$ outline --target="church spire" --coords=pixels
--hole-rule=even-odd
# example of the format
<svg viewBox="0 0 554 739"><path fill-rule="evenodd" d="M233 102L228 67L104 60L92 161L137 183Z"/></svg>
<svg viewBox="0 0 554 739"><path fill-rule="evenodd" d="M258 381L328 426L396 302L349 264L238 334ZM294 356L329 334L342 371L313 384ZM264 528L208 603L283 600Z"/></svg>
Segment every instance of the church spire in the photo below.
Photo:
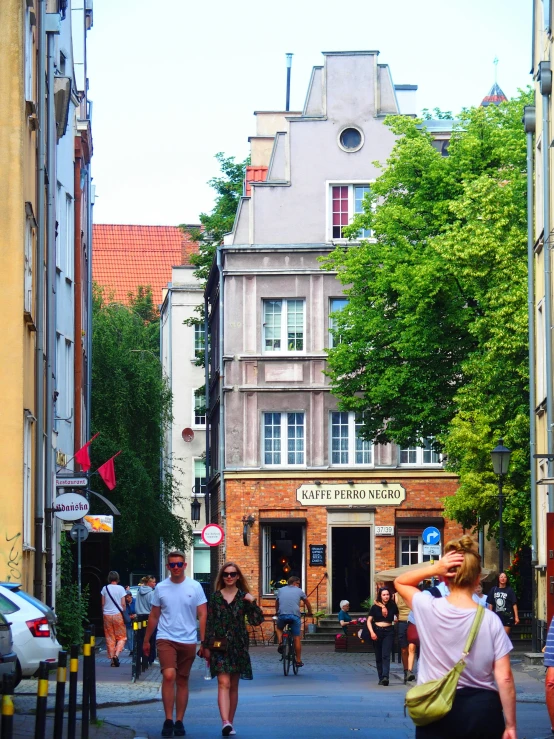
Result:
<svg viewBox="0 0 554 739"><path fill-rule="evenodd" d="M498 58L495 58L493 62L495 66L495 78L494 83L487 95L483 99L481 103L482 108L492 104L498 105L503 102L507 101L507 98L502 90L499 86L497 80L497 76Z"/></svg>

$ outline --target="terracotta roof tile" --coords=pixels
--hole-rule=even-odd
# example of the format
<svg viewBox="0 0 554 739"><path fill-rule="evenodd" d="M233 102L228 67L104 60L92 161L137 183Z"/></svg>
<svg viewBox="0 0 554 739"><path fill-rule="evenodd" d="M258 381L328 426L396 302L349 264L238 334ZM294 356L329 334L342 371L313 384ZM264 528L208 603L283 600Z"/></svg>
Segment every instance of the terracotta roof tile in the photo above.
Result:
<svg viewBox="0 0 554 739"><path fill-rule="evenodd" d="M260 166L257 167L250 165L246 167L245 184L245 192L246 196L251 196L251 188L250 183L253 182L265 181L267 177L268 167Z"/></svg>
<svg viewBox="0 0 554 739"><path fill-rule="evenodd" d="M190 264L190 256L198 251L198 245L178 227L168 226L150 226L107 224L93 224L93 280L113 294L113 300L120 302L127 302L129 293L136 293L138 286L151 286L155 304L162 303L162 291L171 280L171 271L173 266Z"/></svg>

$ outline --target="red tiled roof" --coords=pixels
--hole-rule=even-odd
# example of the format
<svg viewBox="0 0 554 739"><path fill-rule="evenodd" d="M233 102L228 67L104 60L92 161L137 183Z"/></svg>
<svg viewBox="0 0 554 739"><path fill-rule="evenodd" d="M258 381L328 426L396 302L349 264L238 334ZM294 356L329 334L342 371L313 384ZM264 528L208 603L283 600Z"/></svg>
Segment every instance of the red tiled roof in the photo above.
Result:
<svg viewBox="0 0 554 739"><path fill-rule="evenodd" d="M504 93L497 83L495 82L490 90L481 103L481 107L486 107L492 104L498 105L503 102L508 101Z"/></svg>
<svg viewBox="0 0 554 739"><path fill-rule="evenodd" d="M170 226L152 226L105 224L93 224L93 280L113 295L113 301L128 303L128 293L136 293L138 286L151 286L155 304L162 303L162 291L171 281L171 271L173 266L190 264L190 256L198 251L198 245L178 227Z"/></svg>
<svg viewBox="0 0 554 739"><path fill-rule="evenodd" d="M246 167L245 184L246 184L245 191L246 196L251 196L251 190L250 183L252 182L265 181L267 177L268 167L259 166L259 167L249 165Z"/></svg>

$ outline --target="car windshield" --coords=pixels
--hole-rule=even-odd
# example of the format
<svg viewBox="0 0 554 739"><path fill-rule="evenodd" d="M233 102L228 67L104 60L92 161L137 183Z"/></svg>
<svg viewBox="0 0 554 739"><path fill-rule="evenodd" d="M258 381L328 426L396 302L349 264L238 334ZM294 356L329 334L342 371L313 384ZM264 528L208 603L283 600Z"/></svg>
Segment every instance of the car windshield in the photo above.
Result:
<svg viewBox="0 0 554 739"><path fill-rule="evenodd" d="M18 606L1 593L0 596L0 613L4 615L12 614L20 610Z"/></svg>

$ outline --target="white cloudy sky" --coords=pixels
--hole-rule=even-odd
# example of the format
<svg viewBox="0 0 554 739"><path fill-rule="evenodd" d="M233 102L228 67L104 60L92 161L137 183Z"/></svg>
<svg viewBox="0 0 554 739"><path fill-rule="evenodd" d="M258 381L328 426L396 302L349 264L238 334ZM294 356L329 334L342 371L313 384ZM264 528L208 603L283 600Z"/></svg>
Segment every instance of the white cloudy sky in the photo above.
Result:
<svg viewBox="0 0 554 739"><path fill-rule="evenodd" d="M199 212L211 210L214 196L206 181L219 172L213 155L220 151L242 160L248 153L248 136L254 133L253 110L283 109L285 100L285 52L293 52L291 110L302 108L312 66L323 63L321 51L379 49L381 63L389 63L395 84L418 84L418 107L457 111L480 102L494 81L493 58L498 57L498 81L508 98L531 82L531 3L515 0L361 0L350 4L333 0L282 0L272 3L249 0L211 0L201 3L185 0L94 0L94 25L89 34L89 62L90 98L93 102L94 180L96 187L95 222L164 225L197 222Z"/></svg>

